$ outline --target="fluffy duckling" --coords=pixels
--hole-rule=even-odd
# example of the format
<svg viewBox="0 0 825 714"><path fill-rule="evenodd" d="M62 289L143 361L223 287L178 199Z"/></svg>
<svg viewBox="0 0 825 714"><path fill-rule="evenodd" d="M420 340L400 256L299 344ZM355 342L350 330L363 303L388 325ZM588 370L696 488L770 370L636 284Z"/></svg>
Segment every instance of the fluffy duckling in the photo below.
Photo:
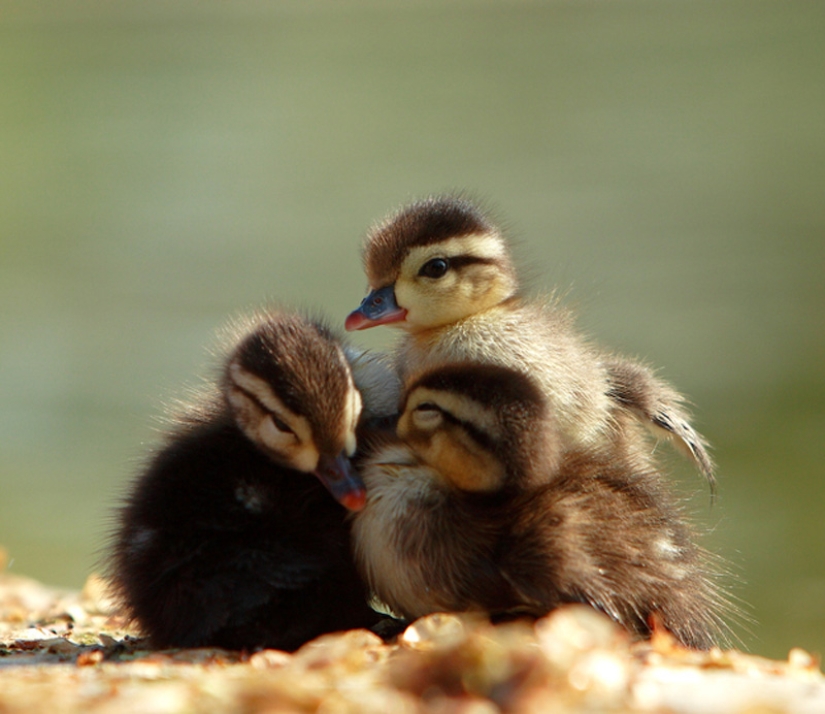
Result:
<svg viewBox="0 0 825 714"><path fill-rule="evenodd" d="M547 454L555 451L544 421L553 418L546 399L534 382L518 371L491 365L457 364L425 372L410 385L398 425L398 439L378 441L360 467L367 489L367 506L352 518L356 558L375 595L399 615L411 619L433 612L478 610L493 614L541 616L563 603L583 602L603 611L637 635L648 636L654 616L686 646L709 648L724 629L721 615L727 601L714 583L710 557L694 543L692 531L669 494L660 475L629 450L621 461L594 449L567 453L553 478L547 479Z"/></svg>
<svg viewBox="0 0 825 714"><path fill-rule="evenodd" d="M112 557L113 581L127 609L156 647L218 646L233 649L274 648L292 650L324 632L374 625L378 618L367 604L367 592L353 562L346 513L364 506L364 486L347 459L354 454L361 400L342 346L326 328L293 314L265 314L249 325L227 359L216 392L183 415L135 482L121 512Z"/></svg>
<svg viewBox="0 0 825 714"><path fill-rule="evenodd" d="M471 203L459 197L439 196L410 204L377 225L367 236L364 249L364 264L371 291L346 321L346 330L359 330L386 323L402 327L406 333L397 350L398 368L403 380L432 367L458 361L467 361L513 367L536 379L556 418L554 426L559 432L559 458L567 451L604 446L617 438L616 423L627 412L657 434L673 438L713 483L713 467L703 439L693 430L679 394L640 364L597 350L574 329L572 318L555 300L529 301L522 298L507 242L497 227Z"/></svg>

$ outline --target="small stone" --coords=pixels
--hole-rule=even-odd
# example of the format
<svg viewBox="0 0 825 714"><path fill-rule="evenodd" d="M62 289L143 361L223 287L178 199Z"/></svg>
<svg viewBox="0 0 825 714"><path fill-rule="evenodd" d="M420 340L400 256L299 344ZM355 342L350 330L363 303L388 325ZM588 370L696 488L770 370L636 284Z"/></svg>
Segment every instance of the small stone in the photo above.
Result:
<svg viewBox="0 0 825 714"><path fill-rule="evenodd" d="M335 633L321 636L301 647L294 655L295 665L310 669L320 669L336 665L345 669L356 670L375 662L383 645L381 638L366 629L358 629L339 633Z"/></svg>
<svg viewBox="0 0 825 714"><path fill-rule="evenodd" d="M289 664L292 660L292 655L284 651L271 649L267 649L256 653L249 658L249 665L255 669L276 669L281 668Z"/></svg>
<svg viewBox="0 0 825 714"><path fill-rule="evenodd" d="M819 662L815 657L803 649L801 648L792 648L789 653L788 660L790 667L801 669L819 669Z"/></svg>
<svg viewBox="0 0 825 714"><path fill-rule="evenodd" d="M455 646L465 639L469 630L481 620L478 616L441 613L436 613L418 619L405 630L399 639L399 643L406 648L419 651L427 651L438 648L447 648Z"/></svg>
<svg viewBox="0 0 825 714"><path fill-rule="evenodd" d="M586 655L573 667L568 676L568 681L573 688L585 695L585 701L591 706L611 706L618 705L626 697L631 677L630 662L629 658L620 654L604 650L594 650Z"/></svg>
<svg viewBox="0 0 825 714"><path fill-rule="evenodd" d="M535 629L538 642L547 659L557 668L563 672L569 671L583 655L597 649L628 651L628 641L626 633L606 616L585 605L571 605L559 609L535 623Z"/></svg>

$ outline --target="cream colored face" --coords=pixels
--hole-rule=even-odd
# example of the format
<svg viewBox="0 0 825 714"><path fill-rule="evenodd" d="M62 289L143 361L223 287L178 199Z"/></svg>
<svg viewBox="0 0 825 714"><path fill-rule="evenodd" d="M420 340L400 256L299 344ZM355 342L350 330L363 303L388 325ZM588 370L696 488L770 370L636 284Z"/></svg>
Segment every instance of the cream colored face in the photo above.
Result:
<svg viewBox="0 0 825 714"><path fill-rule="evenodd" d="M308 420L287 408L265 381L246 371L237 362L229 365L230 386L227 395L237 422L248 438L262 447L276 460L300 471L311 472L317 468L320 454L314 442L311 428Z"/></svg>
<svg viewBox="0 0 825 714"><path fill-rule="evenodd" d="M449 324L498 304L515 293L516 284L504 241L498 234L476 234L447 239L437 244L413 248L403 262L394 290L397 304L407 310L406 320L397 324L412 331ZM440 269L444 264L447 268L442 273Z"/></svg>
<svg viewBox="0 0 825 714"><path fill-rule="evenodd" d="M345 355L341 351L340 356L345 366L348 377L348 394L344 413L341 425L341 441L344 445L344 449L348 457L353 457L357 447L356 436L355 430L362 410L362 401L361 394L355 386Z"/></svg>
<svg viewBox="0 0 825 714"><path fill-rule="evenodd" d="M419 387L410 394L397 427L397 435L405 441L420 459L434 470L449 484L462 490L478 492L491 491L501 487L506 475L504 466L478 439L478 434L483 434L487 439L494 440L500 437L500 430L492 412L479 403L457 394Z"/></svg>

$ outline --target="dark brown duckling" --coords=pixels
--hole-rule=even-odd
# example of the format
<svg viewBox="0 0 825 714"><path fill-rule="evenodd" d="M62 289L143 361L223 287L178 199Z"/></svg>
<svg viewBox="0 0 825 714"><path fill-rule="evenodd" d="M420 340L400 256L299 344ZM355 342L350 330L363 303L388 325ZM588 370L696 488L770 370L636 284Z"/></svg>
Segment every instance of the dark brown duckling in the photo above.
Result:
<svg viewBox="0 0 825 714"><path fill-rule="evenodd" d="M352 518L356 557L376 596L401 616L412 619L437 611L483 611L493 615L543 615L563 603L583 602L603 611L636 635L647 636L654 616L685 645L707 649L726 631L721 616L728 602L716 583L712 557L695 544L693 531L647 457L636 460L633 443L623 449L570 451L548 477L547 454L555 452L555 445L547 443L546 420L553 418L536 383L517 371L496 366L464 363L437 368L414 379L407 391L396 439L378 440L360 468L368 491L366 507Z"/></svg>
<svg viewBox="0 0 825 714"><path fill-rule="evenodd" d="M367 591L353 563L347 513L363 506L365 489L347 460L356 450L355 432L362 403L341 344L325 327L293 314L269 313L254 320L229 354L216 393L182 415L134 483L122 511L111 558L114 584L126 608L156 648L214 646L234 649L274 648L292 651L321 633L373 625L379 619L367 603Z"/></svg>

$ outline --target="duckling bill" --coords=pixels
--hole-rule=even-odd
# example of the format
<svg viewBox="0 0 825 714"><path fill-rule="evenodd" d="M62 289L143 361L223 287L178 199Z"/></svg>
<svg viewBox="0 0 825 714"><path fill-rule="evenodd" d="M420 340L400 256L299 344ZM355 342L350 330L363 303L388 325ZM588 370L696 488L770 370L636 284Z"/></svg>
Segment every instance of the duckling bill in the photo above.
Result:
<svg viewBox="0 0 825 714"><path fill-rule="evenodd" d="M187 411L170 430L163 445L135 481L122 509L111 560L114 582L126 608L156 647L218 646L233 649L277 648L291 651L324 632L374 625L378 617L367 604L367 590L353 562L347 513L364 506L364 486L348 460L354 454L361 399L341 345L326 328L295 315L276 313L260 316L231 350L215 393Z"/></svg>

